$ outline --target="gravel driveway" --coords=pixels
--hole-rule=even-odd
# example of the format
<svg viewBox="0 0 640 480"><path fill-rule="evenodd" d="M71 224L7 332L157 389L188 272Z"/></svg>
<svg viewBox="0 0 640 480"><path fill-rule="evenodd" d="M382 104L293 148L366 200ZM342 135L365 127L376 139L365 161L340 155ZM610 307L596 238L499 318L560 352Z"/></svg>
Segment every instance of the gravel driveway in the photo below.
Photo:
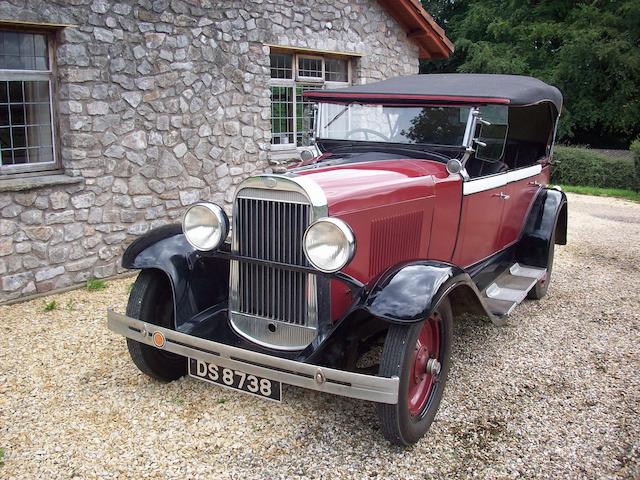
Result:
<svg viewBox="0 0 640 480"><path fill-rule="evenodd" d="M470 318L457 322L450 378L439 413L428 435L417 446L404 450L390 446L381 438L373 404L286 387L282 406L189 379L161 385L140 374L129 360L124 340L106 329L105 310L110 305L123 312L131 279L113 281L100 293L81 290L0 308L0 321L5 332L0 337L0 448L4 449L4 465L0 464L0 478L321 478L449 478L453 477L508 478L514 477L639 478L640 467L640 205L619 200L571 195L569 246L556 248L556 264L549 294L542 302L526 302L517 309L506 327L499 328ZM45 313L44 303L55 298L59 307Z"/></svg>

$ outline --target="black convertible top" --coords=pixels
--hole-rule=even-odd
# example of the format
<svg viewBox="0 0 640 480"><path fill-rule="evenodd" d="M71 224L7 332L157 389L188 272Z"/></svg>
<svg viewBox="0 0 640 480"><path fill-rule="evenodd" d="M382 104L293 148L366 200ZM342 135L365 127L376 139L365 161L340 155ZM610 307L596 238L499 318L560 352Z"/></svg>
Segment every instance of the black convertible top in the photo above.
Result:
<svg viewBox="0 0 640 480"><path fill-rule="evenodd" d="M532 77L515 75L487 74L422 74L397 77L373 83L336 89L310 91L305 93L305 97L311 99L344 101L348 99L370 101L397 101L401 102L420 101L505 104L516 106L532 105L542 102L550 102L555 106L558 113L561 111L563 98L561 93L558 89Z"/></svg>

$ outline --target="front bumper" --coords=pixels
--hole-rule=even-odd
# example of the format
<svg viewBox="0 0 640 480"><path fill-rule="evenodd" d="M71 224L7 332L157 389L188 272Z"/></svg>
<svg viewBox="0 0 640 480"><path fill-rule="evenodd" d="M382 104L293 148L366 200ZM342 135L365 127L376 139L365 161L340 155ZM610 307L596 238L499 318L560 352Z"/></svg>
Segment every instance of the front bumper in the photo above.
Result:
<svg viewBox="0 0 640 480"><path fill-rule="evenodd" d="M235 369L248 373L304 388L354 398L388 404L396 404L398 400L399 381L398 377L387 378L344 371L300 362L251 351L204 339L147 323L110 310L108 310L108 326L110 330L133 340L187 357L213 363L219 366ZM163 335L164 345L159 347L153 342L153 336L157 332Z"/></svg>

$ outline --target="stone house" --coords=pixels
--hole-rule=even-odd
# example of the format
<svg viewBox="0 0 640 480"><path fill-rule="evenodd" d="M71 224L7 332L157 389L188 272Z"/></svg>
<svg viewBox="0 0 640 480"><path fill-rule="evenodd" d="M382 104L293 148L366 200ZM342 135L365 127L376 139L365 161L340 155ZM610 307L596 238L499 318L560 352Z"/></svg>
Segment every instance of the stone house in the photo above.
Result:
<svg viewBox="0 0 640 480"><path fill-rule="evenodd" d="M121 273L120 259L125 247L135 238L162 224L179 222L186 206L205 199L229 206L235 187L242 179L297 156L300 149L310 145L311 108L301 99L304 90L368 82L398 75L417 73L420 58L446 58L452 50L450 41L416 0L0 0L0 302Z"/></svg>

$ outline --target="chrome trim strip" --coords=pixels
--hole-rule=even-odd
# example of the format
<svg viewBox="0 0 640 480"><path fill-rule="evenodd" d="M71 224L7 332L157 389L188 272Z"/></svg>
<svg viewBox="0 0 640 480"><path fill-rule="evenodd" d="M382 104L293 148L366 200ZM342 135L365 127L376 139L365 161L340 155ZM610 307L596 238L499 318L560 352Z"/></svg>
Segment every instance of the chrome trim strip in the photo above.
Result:
<svg viewBox="0 0 640 480"><path fill-rule="evenodd" d="M156 348L153 342L153 333L158 332L164 335L165 343L162 349L187 357L213 363L220 366L234 369L300 387L347 397L395 405L398 401L399 381L398 377L381 377L356 373L309 364L250 351L181 333L141 321L113 311L109 308L107 316L109 329L118 334Z"/></svg>
<svg viewBox="0 0 640 480"><path fill-rule="evenodd" d="M518 169L507 172L507 183L518 181L533 176L540 174L542 170L542 165L537 164L531 166Z"/></svg>
<svg viewBox="0 0 640 480"><path fill-rule="evenodd" d="M463 195L469 195L507 185L507 174L505 173L499 174L468 181L463 183Z"/></svg>
<svg viewBox="0 0 640 480"><path fill-rule="evenodd" d="M540 174L542 170L542 165L537 164L532 166L522 168L495 175L467 181L463 183L463 194L468 195L504 186L510 183L528 178Z"/></svg>

